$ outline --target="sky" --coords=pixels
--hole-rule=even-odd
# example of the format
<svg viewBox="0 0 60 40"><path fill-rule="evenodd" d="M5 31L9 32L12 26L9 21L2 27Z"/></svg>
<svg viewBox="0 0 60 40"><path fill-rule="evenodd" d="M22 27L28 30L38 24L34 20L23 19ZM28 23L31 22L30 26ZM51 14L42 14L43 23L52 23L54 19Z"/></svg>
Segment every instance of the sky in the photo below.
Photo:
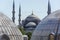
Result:
<svg viewBox="0 0 60 40"><path fill-rule="evenodd" d="M22 16L21 17L23 21L28 15L31 15L33 9L34 14L37 16L38 16L38 17L41 21L46 15L47 17L47 12L48 4L48 0L15 0L15 17L16 21L15 19L16 22L14 23L18 24L18 19L19 9L19 5L21 5L21 14ZM12 8L13 0L0 0L0 12L4 13L4 14L10 18L12 21ZM51 12L53 12L60 9L60 5L58 4L60 4L60 0L50 0L51 8Z"/></svg>

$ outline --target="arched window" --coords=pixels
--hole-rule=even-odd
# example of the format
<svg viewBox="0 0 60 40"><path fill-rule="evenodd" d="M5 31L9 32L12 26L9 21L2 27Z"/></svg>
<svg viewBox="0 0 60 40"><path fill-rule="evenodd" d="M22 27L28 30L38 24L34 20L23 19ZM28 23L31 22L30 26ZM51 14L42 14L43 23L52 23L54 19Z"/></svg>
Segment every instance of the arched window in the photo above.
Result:
<svg viewBox="0 0 60 40"><path fill-rule="evenodd" d="M49 36L48 40L54 40L54 34L49 34Z"/></svg>
<svg viewBox="0 0 60 40"><path fill-rule="evenodd" d="M1 40L9 40L11 39L7 36L9 35L4 34L1 36Z"/></svg>

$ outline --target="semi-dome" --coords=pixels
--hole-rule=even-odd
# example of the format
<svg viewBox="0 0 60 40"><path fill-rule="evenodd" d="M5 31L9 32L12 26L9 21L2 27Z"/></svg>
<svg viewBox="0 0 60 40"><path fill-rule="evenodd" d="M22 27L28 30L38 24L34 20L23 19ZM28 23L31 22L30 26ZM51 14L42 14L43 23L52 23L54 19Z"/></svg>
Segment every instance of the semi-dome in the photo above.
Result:
<svg viewBox="0 0 60 40"><path fill-rule="evenodd" d="M8 40L9 39L10 40L23 40L22 34L13 22L6 16L2 13L0 13L0 39L2 40ZM8 39L6 38L6 39L4 38L6 37L8 37ZM3 37L3 35L4 35L4 36Z"/></svg>
<svg viewBox="0 0 60 40"><path fill-rule="evenodd" d="M54 35L53 37L54 33L56 36L56 32L58 36L59 35L58 37L60 38L60 34L59 36L60 32L60 10L58 10L54 12L47 16L40 22L35 30L32 35L31 40L48 40L50 38L53 40L54 40ZM52 37L48 36L52 33L53 34ZM58 32L57 30L58 28ZM59 40L60 40L60 39L59 38Z"/></svg>
<svg viewBox="0 0 60 40"><path fill-rule="evenodd" d="M30 23L26 24L26 28L27 27L31 26L29 27L33 26L36 26L36 23L32 22L28 22Z"/></svg>

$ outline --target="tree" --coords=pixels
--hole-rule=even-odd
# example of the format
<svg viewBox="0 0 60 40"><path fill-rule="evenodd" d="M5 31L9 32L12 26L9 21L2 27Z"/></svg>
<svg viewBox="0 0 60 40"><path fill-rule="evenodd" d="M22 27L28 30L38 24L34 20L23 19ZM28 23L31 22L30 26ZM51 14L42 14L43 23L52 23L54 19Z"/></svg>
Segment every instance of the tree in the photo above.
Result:
<svg viewBox="0 0 60 40"><path fill-rule="evenodd" d="M22 34L25 35L26 34L23 27L18 25L18 27Z"/></svg>
<svg viewBox="0 0 60 40"><path fill-rule="evenodd" d="M28 40L30 40L32 35L32 32L29 32L25 34L28 36Z"/></svg>

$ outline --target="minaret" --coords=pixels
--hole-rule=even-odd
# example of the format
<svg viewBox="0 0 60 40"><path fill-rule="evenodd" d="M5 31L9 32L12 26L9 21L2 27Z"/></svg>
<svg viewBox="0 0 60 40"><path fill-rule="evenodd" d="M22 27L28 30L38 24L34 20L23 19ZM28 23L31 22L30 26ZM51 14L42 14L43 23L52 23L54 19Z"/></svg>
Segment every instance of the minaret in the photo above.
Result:
<svg viewBox="0 0 60 40"><path fill-rule="evenodd" d="M20 26L21 24L21 5L19 5L19 20L18 21Z"/></svg>
<svg viewBox="0 0 60 40"><path fill-rule="evenodd" d="M48 0L48 16L51 12L50 0Z"/></svg>
<svg viewBox="0 0 60 40"><path fill-rule="evenodd" d="M15 24L15 4L14 0L13 1L13 7L12 16L12 20Z"/></svg>

